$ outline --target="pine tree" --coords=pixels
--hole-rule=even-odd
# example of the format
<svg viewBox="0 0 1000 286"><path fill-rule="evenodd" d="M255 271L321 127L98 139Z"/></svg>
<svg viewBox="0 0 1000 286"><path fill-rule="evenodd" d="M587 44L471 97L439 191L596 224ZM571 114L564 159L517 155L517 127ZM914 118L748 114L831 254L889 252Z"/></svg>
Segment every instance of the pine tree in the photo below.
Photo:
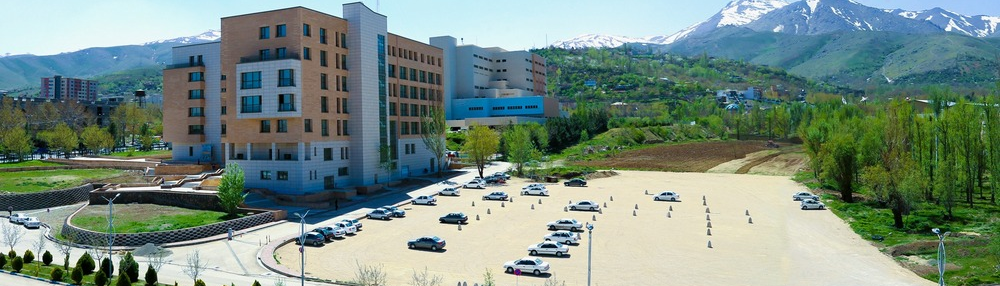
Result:
<svg viewBox="0 0 1000 286"><path fill-rule="evenodd" d="M74 268L71 273L70 279L75 282L73 283L76 285L80 285L82 284L83 276L82 272L80 268Z"/></svg>
<svg viewBox="0 0 1000 286"><path fill-rule="evenodd" d="M98 286L103 286L107 285L109 281L108 280L107 276L105 275L103 271L99 271L95 274L94 279L94 283Z"/></svg>
<svg viewBox="0 0 1000 286"><path fill-rule="evenodd" d="M61 268L55 267L57 268L53 268L50 274L51 280L54 281L62 281L63 271Z"/></svg>
<svg viewBox="0 0 1000 286"><path fill-rule="evenodd" d="M129 279L128 275L120 275L115 285L118 286L131 286L132 284L131 280Z"/></svg>
<svg viewBox="0 0 1000 286"><path fill-rule="evenodd" d="M49 266L53 260L53 256L52 255L49 251L45 251L42 256L42 261L45 266Z"/></svg>
<svg viewBox="0 0 1000 286"><path fill-rule="evenodd" d="M30 250L25 250L25 252L23 256L24 263L29 264L34 261L35 256L34 255Z"/></svg>
<svg viewBox="0 0 1000 286"><path fill-rule="evenodd" d="M95 262L89 253L84 253L78 260L76 264L76 268L80 268L85 276L92 274L96 267Z"/></svg>
<svg viewBox="0 0 1000 286"><path fill-rule="evenodd" d="M156 285L158 279L156 271L151 265L149 265L145 274L145 285L150 286Z"/></svg>
<svg viewBox="0 0 1000 286"><path fill-rule="evenodd" d="M102 261L100 267L100 271L103 271L107 277L114 277L114 275L112 274L114 270L114 266L111 261L109 257L105 257Z"/></svg>

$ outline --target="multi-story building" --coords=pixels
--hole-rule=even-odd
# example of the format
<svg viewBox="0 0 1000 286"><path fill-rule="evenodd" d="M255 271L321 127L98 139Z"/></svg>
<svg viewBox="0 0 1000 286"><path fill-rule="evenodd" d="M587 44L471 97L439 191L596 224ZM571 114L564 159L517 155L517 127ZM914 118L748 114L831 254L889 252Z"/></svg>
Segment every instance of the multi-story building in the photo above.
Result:
<svg viewBox="0 0 1000 286"><path fill-rule="evenodd" d="M386 17L372 11L361 2L343 4L343 18L302 7L296 7L222 18L222 42L174 48L174 65L164 71L164 137L174 143L174 160L237 163L245 170L247 188L266 188L283 193L298 194L321 190L378 184L408 176L436 172L437 159L425 146L421 138L420 116L442 103L443 57L441 49L387 32Z"/></svg>
<svg viewBox="0 0 1000 286"><path fill-rule="evenodd" d="M443 49L445 66L444 102L449 126L455 129L463 129L474 123L493 126L531 122L544 122L545 118L559 116L559 102L554 98L546 96L546 63L544 58L527 51L507 51L498 47L485 48L474 45L458 45L456 38L449 36L430 38L430 44Z"/></svg>
<svg viewBox="0 0 1000 286"><path fill-rule="evenodd" d="M53 77L41 78L41 89L39 97L48 99L63 100L71 99L81 101L86 101L90 102L97 101L98 95L98 85L97 81L72 78L67 78L57 75Z"/></svg>

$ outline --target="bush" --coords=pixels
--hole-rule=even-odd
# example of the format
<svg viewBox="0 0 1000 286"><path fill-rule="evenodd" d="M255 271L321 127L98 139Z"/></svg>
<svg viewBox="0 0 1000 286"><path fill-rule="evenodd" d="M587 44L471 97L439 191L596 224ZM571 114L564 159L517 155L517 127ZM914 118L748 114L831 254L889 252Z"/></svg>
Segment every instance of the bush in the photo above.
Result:
<svg viewBox="0 0 1000 286"><path fill-rule="evenodd" d="M261 286L261 285L256 279L252 285L253 286Z"/></svg>
<svg viewBox="0 0 1000 286"><path fill-rule="evenodd" d="M82 272L80 268L74 268L70 276L75 285L82 285L83 276Z"/></svg>
<svg viewBox="0 0 1000 286"><path fill-rule="evenodd" d="M104 272L107 277L114 277L113 273L114 269L114 266L111 261L109 257L105 257L102 261L100 267L100 271Z"/></svg>
<svg viewBox="0 0 1000 286"><path fill-rule="evenodd" d="M42 261L45 266L49 266L53 260L53 256L52 255L49 251L45 251L42 256Z"/></svg>
<svg viewBox="0 0 1000 286"><path fill-rule="evenodd" d="M7 260L6 256L0 255L0 269L1 269L7 264Z"/></svg>
<svg viewBox="0 0 1000 286"><path fill-rule="evenodd" d="M20 272L20 271L23 267L23 259L20 257L14 257L14 258L12 261L11 265L14 272Z"/></svg>
<svg viewBox="0 0 1000 286"><path fill-rule="evenodd" d="M50 273L50 278L53 281L58 281L56 282L62 281L63 277L63 270L60 268L56 267L55 269L54 267Z"/></svg>
<svg viewBox="0 0 1000 286"><path fill-rule="evenodd" d="M103 271L100 271L95 274L94 281L94 283L98 286L104 286L108 284L108 277L105 275Z"/></svg>
<svg viewBox="0 0 1000 286"><path fill-rule="evenodd" d="M151 265L149 265L146 272L144 276L145 280L145 285L150 286L156 285L158 279L156 271Z"/></svg>
<svg viewBox="0 0 1000 286"><path fill-rule="evenodd" d="M128 275L120 275L115 285L118 286L131 286L132 284L131 280L129 279Z"/></svg>
<svg viewBox="0 0 1000 286"><path fill-rule="evenodd" d="M96 267L95 262L89 253L84 253L78 260L76 264L76 268L80 268L84 275L84 276L89 275L93 273Z"/></svg>
<svg viewBox="0 0 1000 286"><path fill-rule="evenodd" d="M23 256L24 263L29 264L34 261L35 256L34 255L30 250L26 250Z"/></svg>
<svg viewBox="0 0 1000 286"><path fill-rule="evenodd" d="M17 256L17 254L14 250L10 250L8 253L8 258L11 259L12 259Z"/></svg>
<svg viewBox="0 0 1000 286"><path fill-rule="evenodd" d="M131 281L138 281L139 275L139 264L135 260L130 251L119 261L119 269L123 274L128 275Z"/></svg>
<svg viewBox="0 0 1000 286"><path fill-rule="evenodd" d="M205 282L200 279L199 279L195 281L194 286L206 286Z"/></svg>

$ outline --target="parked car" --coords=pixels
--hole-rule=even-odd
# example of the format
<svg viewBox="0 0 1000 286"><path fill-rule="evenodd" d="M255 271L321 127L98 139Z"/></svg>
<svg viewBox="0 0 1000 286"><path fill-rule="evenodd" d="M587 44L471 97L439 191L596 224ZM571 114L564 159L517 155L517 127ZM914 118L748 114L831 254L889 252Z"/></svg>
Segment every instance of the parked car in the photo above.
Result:
<svg viewBox="0 0 1000 286"><path fill-rule="evenodd" d="M494 176L498 176L502 177L506 180L509 180L510 178L510 174L505 172L497 172L492 175Z"/></svg>
<svg viewBox="0 0 1000 286"><path fill-rule="evenodd" d="M570 210L586 210L595 211L600 209L600 207L596 202L588 200L583 200L575 203L571 203L571 204L567 206Z"/></svg>
<svg viewBox="0 0 1000 286"><path fill-rule="evenodd" d="M521 259L507 262L503 265L504 268L507 273L513 273L517 270L519 270L523 273L531 273L537 276L543 274L548 273L550 268L549 263L545 262L537 258L526 257Z"/></svg>
<svg viewBox="0 0 1000 286"><path fill-rule="evenodd" d="M547 226L549 230L556 230L560 229L569 230L574 232L578 230L583 230L583 225L575 219L564 218L556 221L548 222Z"/></svg>
<svg viewBox="0 0 1000 286"><path fill-rule="evenodd" d="M493 175L494 176L489 176L486 178L485 179L486 183L493 184L502 184L506 182L506 181L503 176L499 176Z"/></svg>
<svg viewBox="0 0 1000 286"><path fill-rule="evenodd" d="M310 232L303 234L303 236L296 240L296 244L307 245L320 246L324 244L325 238L322 234L315 232Z"/></svg>
<svg viewBox="0 0 1000 286"><path fill-rule="evenodd" d="M314 232L319 233L323 235L326 241L330 241L335 238L344 237L346 231L341 227L334 228L334 227L327 226L325 227L321 227L311 230Z"/></svg>
<svg viewBox="0 0 1000 286"><path fill-rule="evenodd" d="M459 196L460 194L460 190L456 188L446 188L439 192L439 195L445 196L443 195L455 196Z"/></svg>
<svg viewBox="0 0 1000 286"><path fill-rule="evenodd" d="M819 196L813 194L809 192L797 192L799 193L795 193L792 197L794 201L800 201L808 199L819 200Z"/></svg>
<svg viewBox="0 0 1000 286"><path fill-rule="evenodd" d="M356 234L357 230L358 230L356 226L349 223L350 222L340 221L342 222L337 222L333 224L333 227L338 228L336 227L342 228L345 232L345 234Z"/></svg>
<svg viewBox="0 0 1000 286"><path fill-rule="evenodd" d="M533 186L526 189L522 189L522 195L533 195L548 196L549 194L548 190L543 186Z"/></svg>
<svg viewBox="0 0 1000 286"><path fill-rule="evenodd" d="M36 229L40 228L41 224L41 222L35 217L28 217L22 220L22 224L27 228L32 229Z"/></svg>
<svg viewBox="0 0 1000 286"><path fill-rule="evenodd" d="M580 178L575 178L568 181L564 182L564 185L567 186L577 186L582 187L586 186L587 182L584 179Z"/></svg>
<svg viewBox="0 0 1000 286"><path fill-rule="evenodd" d="M362 229L362 224L360 220L356 219L344 219L340 221L343 222L347 223L348 226L352 226L356 228L356 231L361 231Z"/></svg>
<svg viewBox="0 0 1000 286"><path fill-rule="evenodd" d="M539 183L532 183L527 185L523 187L522 186L522 190L526 190L530 188L542 187L543 189L545 186L546 185Z"/></svg>
<svg viewBox="0 0 1000 286"><path fill-rule="evenodd" d="M439 222L446 223L455 223L462 224L467 222L468 221L468 217L463 213L459 212L454 212L456 213L449 213L439 218Z"/></svg>
<svg viewBox="0 0 1000 286"><path fill-rule="evenodd" d="M569 245L577 244L581 239L578 233L574 233L567 231L555 231L543 237L544 241L553 241L560 242L564 244Z"/></svg>
<svg viewBox="0 0 1000 286"><path fill-rule="evenodd" d="M462 186L465 188L470 188L485 189L486 185L485 181L481 180L473 180Z"/></svg>
<svg viewBox="0 0 1000 286"><path fill-rule="evenodd" d="M28 216L26 214L22 213L15 213L9 217L9 222L17 224L22 224L24 219L28 218Z"/></svg>
<svg viewBox="0 0 1000 286"><path fill-rule="evenodd" d="M393 217L405 217L406 214L404 210L395 206L389 205L385 206L381 208L390 211Z"/></svg>
<svg viewBox="0 0 1000 286"><path fill-rule="evenodd" d="M654 196L654 201L676 201L680 199L680 195L674 192L670 191L666 191Z"/></svg>
<svg viewBox="0 0 1000 286"><path fill-rule="evenodd" d="M561 243L552 241L546 241L541 243L529 245L528 250L530 255L535 256L542 254L559 256L560 257L569 252L569 248Z"/></svg>
<svg viewBox="0 0 1000 286"><path fill-rule="evenodd" d="M813 209L819 209L821 210L825 209L825 204L817 200L813 199L805 199L807 200L803 200L800 204L802 210Z"/></svg>
<svg viewBox="0 0 1000 286"><path fill-rule="evenodd" d="M437 199L432 196L418 196L412 200L413 204L430 205L434 205L436 204L436 200Z"/></svg>
<svg viewBox="0 0 1000 286"><path fill-rule="evenodd" d="M392 211L381 208L379 208L369 212L366 216L369 219L376 219L389 220L393 216Z"/></svg>
<svg viewBox="0 0 1000 286"><path fill-rule="evenodd" d="M502 191L498 191L482 196L483 200L507 200L508 198L508 194Z"/></svg>
<svg viewBox="0 0 1000 286"><path fill-rule="evenodd" d="M424 248L429 249L433 251L437 251L443 249L447 243L442 239L436 236L425 236L412 240L408 241L407 246L411 249L420 248Z"/></svg>

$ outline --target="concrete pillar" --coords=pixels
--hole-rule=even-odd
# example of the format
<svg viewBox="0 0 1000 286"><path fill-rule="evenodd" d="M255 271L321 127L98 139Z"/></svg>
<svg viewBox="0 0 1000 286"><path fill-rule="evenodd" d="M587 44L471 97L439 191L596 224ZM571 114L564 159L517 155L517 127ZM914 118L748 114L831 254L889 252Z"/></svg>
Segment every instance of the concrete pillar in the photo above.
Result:
<svg viewBox="0 0 1000 286"><path fill-rule="evenodd" d="M297 161L305 161L306 155L307 149L306 151L305 143L303 142L298 142L298 150L297 152L298 156Z"/></svg>
<svg viewBox="0 0 1000 286"><path fill-rule="evenodd" d="M252 158L252 144L250 143L246 143L245 156L245 160L251 160Z"/></svg>
<svg viewBox="0 0 1000 286"><path fill-rule="evenodd" d="M271 146L270 159L271 161L275 161L277 157L277 152L276 143L272 141Z"/></svg>

